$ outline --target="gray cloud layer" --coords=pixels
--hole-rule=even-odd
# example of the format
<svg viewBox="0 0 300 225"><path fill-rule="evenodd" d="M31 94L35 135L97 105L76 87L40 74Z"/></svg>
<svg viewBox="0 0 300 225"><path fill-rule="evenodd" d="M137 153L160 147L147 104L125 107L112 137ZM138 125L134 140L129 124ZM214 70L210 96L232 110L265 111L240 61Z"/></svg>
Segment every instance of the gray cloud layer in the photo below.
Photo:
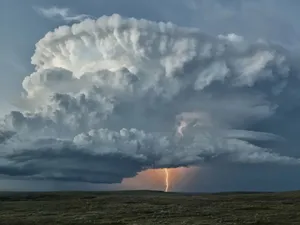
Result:
<svg viewBox="0 0 300 225"><path fill-rule="evenodd" d="M99 183L116 183L127 177L132 177L142 169L199 165L203 163L273 163L287 165L300 165L299 154L284 148L270 148L274 144L285 147L291 136L283 132L278 132L278 128L292 124L294 129L299 128L297 123L289 118L297 112L299 96L296 91L299 85L298 70L294 58L283 48L262 41L248 43L241 37L234 35L212 37L194 29L182 28L170 23L158 23L145 20L127 19L114 15L110 17L102 17L95 21L89 19L71 26L63 26L48 34L36 44L36 49L31 61L37 70L23 80L23 87L25 92L18 104L22 110L12 112L3 118L0 136L1 153L0 160L0 173L9 177L36 179L47 179L94 182ZM177 132L180 125L185 124L181 129L183 137Z"/></svg>

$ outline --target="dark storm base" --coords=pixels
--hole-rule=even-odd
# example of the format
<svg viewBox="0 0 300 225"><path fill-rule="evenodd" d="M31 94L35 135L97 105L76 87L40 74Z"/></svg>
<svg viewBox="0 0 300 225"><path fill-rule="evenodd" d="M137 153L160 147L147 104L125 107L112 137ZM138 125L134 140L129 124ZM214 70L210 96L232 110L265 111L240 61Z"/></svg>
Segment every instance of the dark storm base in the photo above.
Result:
<svg viewBox="0 0 300 225"><path fill-rule="evenodd" d="M168 224L172 225L187 224L201 224L205 225L230 224L280 224L285 225L300 224L300 192L278 193L233 193L211 194L188 194L168 193L144 191L130 191L126 192L75 192L67 193L63 192L59 193L6 193L4 192L0 194L0 224L15 225L37 225L74 224L82 225L86 224L119 225L131 224L140 225L152 225Z"/></svg>

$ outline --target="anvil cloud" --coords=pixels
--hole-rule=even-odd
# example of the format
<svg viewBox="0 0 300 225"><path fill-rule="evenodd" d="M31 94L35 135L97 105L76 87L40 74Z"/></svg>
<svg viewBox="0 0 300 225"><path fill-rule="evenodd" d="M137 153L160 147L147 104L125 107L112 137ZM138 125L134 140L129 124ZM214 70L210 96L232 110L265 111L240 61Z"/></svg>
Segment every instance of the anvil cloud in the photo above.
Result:
<svg viewBox="0 0 300 225"><path fill-rule="evenodd" d="M178 27L171 23L159 23L131 18L123 18L118 15L100 17L97 21L89 19L71 26L62 26L47 34L36 45L36 49L31 61L36 70L24 79L23 84L24 92L18 103L20 111L13 111L2 119L0 138L0 173L5 176L18 179L48 179L91 182L98 183L120 183L124 177L133 177L143 169L201 165L201 163L274 163L286 166L300 166L299 154L289 150L284 143L289 143L290 134L280 129L289 125L294 129L299 128L297 122L291 120L299 107L299 95L296 91L299 86L299 72L295 57L282 48L263 41L249 43L235 34L214 37L207 35L196 29ZM176 131L182 120L188 125L182 130L184 137L180 136Z"/></svg>

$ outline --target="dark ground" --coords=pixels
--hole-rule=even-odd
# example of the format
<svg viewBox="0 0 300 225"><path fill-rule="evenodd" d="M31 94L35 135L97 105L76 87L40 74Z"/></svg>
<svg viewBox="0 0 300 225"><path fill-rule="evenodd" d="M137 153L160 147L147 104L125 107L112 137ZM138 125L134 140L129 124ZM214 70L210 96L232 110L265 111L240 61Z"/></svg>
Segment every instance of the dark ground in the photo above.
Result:
<svg viewBox="0 0 300 225"><path fill-rule="evenodd" d="M229 225L240 224L258 224L262 225L277 224L289 225L296 224L300 224L300 192L278 193L246 193L198 194L193 195L143 191L130 191L126 192L92 192L86 193L82 192L56 193L0 193L0 224L13 225L48 225L63 224L82 225L86 224L119 225L131 224L132 225L153 225L168 224L172 225L187 224L187 225L194 224L212 225L223 224Z"/></svg>

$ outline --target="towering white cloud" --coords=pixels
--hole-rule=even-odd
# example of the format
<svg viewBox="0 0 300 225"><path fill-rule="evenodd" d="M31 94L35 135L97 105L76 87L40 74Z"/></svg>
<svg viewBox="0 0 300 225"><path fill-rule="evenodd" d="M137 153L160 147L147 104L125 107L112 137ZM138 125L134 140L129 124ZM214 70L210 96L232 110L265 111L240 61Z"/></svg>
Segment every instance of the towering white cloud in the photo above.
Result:
<svg viewBox="0 0 300 225"><path fill-rule="evenodd" d="M267 43L248 43L241 37L234 35L214 37L206 35L195 29L182 28L170 23L159 23L143 20L121 18L118 14L107 17L102 17L95 21L89 19L71 26L63 26L48 34L36 44L36 49L31 61L37 70L23 80L23 86L25 93L19 102L21 110L12 112L4 117L0 137L1 152L0 161L0 173L7 176L35 179L52 179L110 183L119 182L126 177L131 177L143 169L197 165L203 162L252 163L275 163L291 165L299 165L300 161L294 154L290 156L288 148L283 156L280 149L271 149L269 145L273 142L285 142L289 136L276 135L278 127L289 122L291 112L297 111L299 96L296 91L299 85L298 71L288 53L282 49ZM184 121L185 127L180 128L183 137L177 133L177 128Z"/></svg>

